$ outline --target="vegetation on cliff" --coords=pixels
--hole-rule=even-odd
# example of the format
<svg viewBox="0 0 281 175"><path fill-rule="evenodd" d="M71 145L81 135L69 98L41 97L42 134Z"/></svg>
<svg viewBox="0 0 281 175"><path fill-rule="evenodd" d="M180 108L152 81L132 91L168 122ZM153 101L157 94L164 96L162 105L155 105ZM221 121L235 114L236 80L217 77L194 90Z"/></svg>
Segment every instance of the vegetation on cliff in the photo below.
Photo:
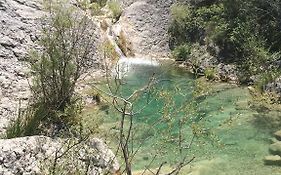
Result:
<svg viewBox="0 0 281 175"><path fill-rule="evenodd" d="M78 116L82 109L82 105L80 97L75 92L76 84L81 75L86 71L93 62L92 58L95 52L94 44L95 40L94 32L95 26L86 15L82 14L73 7L66 7L70 5L60 3L55 4L51 3L45 7L50 14L42 20L43 23L41 31L42 34L38 43L41 48L30 52L29 57L33 78L31 86L32 97L28 108L19 112L18 119L7 129L7 138L22 136L38 134L52 135L62 129L68 129L68 127L79 122Z"/></svg>
<svg viewBox="0 0 281 175"><path fill-rule="evenodd" d="M239 0L204 0L204 1L188 3L177 3L172 8L172 20L169 32L171 36L170 41L170 45L174 52L175 59L182 60L189 59L188 53L190 52L190 47L197 43L207 46L210 54L218 58L219 62L227 64L233 64L237 65L239 72L239 78L241 82L249 82L255 79L261 86L276 78L280 73L279 66L281 43L280 21L281 17L281 5L280 1L268 0L251 0L247 1Z"/></svg>

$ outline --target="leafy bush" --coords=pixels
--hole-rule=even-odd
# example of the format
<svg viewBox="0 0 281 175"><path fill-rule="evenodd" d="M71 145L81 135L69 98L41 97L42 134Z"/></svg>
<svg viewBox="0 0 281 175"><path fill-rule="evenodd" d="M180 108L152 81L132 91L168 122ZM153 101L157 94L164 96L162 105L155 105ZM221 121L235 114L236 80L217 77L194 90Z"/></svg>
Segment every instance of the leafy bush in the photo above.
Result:
<svg viewBox="0 0 281 175"><path fill-rule="evenodd" d="M176 61L186 61L188 59L191 52L191 48L190 45L186 44L182 45L180 45L175 48L172 53L173 57Z"/></svg>
<svg viewBox="0 0 281 175"><path fill-rule="evenodd" d="M106 0L78 0L79 7L83 9L84 10L90 10L91 14L91 15L95 16L102 15L102 10L101 12L102 6L103 8L106 4Z"/></svg>
<svg viewBox="0 0 281 175"><path fill-rule="evenodd" d="M206 68L204 72L205 77L209 80L213 80L216 79L217 75L217 72L215 68Z"/></svg>
<svg viewBox="0 0 281 175"><path fill-rule="evenodd" d="M104 57L107 58L111 59L112 61L117 60L118 60L119 56L115 49L114 45L109 41L108 40L104 42L102 46L102 49L104 53Z"/></svg>
<svg viewBox="0 0 281 175"><path fill-rule="evenodd" d="M50 14L44 21L42 28L42 34L39 43L41 49L30 52L30 59L33 81L31 86L32 96L32 100L25 113L21 114L14 124L11 125L7 132L7 135L30 135L42 133L49 134L52 132L52 128L61 129L67 126L79 122L78 115L81 111L82 104L78 95L74 92L76 84L79 78L88 68L94 53L94 33L93 35L94 26L88 18L63 2L52 3L46 7Z"/></svg>
<svg viewBox="0 0 281 175"><path fill-rule="evenodd" d="M94 16L101 15L102 14L101 7L98 3L91 3L89 7L90 11L91 11L91 15Z"/></svg>
<svg viewBox="0 0 281 175"><path fill-rule="evenodd" d="M114 0L111 0L108 2L108 6L112 13L112 17L115 21L119 21L118 20L120 17L122 13L122 9L120 3L118 1Z"/></svg>
<svg viewBox="0 0 281 175"><path fill-rule="evenodd" d="M236 64L241 73L241 77L247 81L253 76L259 75L266 70L270 70L268 63L273 61L271 55L281 50L280 24L281 12L280 8L281 2L272 0L267 1L259 0L251 0L247 1L237 0L225 0L219 1L216 0L212 1L203 1L199 3L196 2L190 3L192 5L176 4L171 8L172 16L169 32L171 36L170 39L170 46L172 50L186 43L191 46L194 43L199 43L202 45L214 44L220 49L216 56L220 57L222 62Z"/></svg>
<svg viewBox="0 0 281 175"><path fill-rule="evenodd" d="M100 7L104 7L106 5L107 1L108 0L92 0L92 3L97 3Z"/></svg>

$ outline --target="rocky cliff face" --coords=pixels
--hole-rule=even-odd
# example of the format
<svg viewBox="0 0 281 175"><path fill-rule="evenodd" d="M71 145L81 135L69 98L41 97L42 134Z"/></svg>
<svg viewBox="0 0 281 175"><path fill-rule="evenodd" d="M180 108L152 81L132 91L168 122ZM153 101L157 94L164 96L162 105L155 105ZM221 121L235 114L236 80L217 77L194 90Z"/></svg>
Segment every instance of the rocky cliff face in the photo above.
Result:
<svg viewBox="0 0 281 175"><path fill-rule="evenodd" d="M137 55L147 56L166 57L169 53L169 39L168 35L169 19L170 9L171 5L176 1L174 0L120 0L124 8L123 13L119 21L115 26L118 26L124 31L125 35L131 43L133 52Z"/></svg>
<svg viewBox="0 0 281 175"><path fill-rule="evenodd" d="M26 61L30 50L37 47L36 42L39 36L40 18L47 13L43 12L42 0L0 0L0 91L0 135L3 136L8 123L16 117L20 106L19 103L21 100L21 107L24 107L30 97L29 86L29 67ZM52 162L55 158L56 152L61 153L67 148L67 144L66 140L60 139L53 139L42 136L27 137L12 139L0 139L0 175L25 174L42 174L48 167L45 160L49 160ZM113 173L119 169L119 166L112 151L99 139L92 139L84 143L78 145L68 153L71 154L66 158L62 158L58 164L61 164L70 161L67 165L84 168L88 163L84 161L91 161L91 165L88 170L88 174L101 174L107 170ZM94 58L93 56L91 67L95 69L99 63L98 49L100 33L98 27L94 32L96 42Z"/></svg>
<svg viewBox="0 0 281 175"><path fill-rule="evenodd" d="M28 66L24 62L28 51L34 46L33 42L37 39L37 28L38 20L43 14L41 3L37 0L1 0L0 3L0 74L0 133L3 132L5 127L10 120L16 116L19 105L19 99L26 100L29 96L27 76L28 70Z"/></svg>
<svg viewBox="0 0 281 175"><path fill-rule="evenodd" d="M19 104L20 100L23 108L28 98L30 96L28 76L29 68L26 59L30 50L36 48L36 41L38 40L40 25L40 19L45 13L43 10L42 0L1 0L0 3L0 76L0 134L4 132L7 124L17 116L17 112L20 106ZM100 62L98 49L100 34L99 29L97 26L94 32L94 39L97 46L93 46L94 50L94 55L89 64L90 68L96 69ZM93 24L96 25L96 24L93 20Z"/></svg>

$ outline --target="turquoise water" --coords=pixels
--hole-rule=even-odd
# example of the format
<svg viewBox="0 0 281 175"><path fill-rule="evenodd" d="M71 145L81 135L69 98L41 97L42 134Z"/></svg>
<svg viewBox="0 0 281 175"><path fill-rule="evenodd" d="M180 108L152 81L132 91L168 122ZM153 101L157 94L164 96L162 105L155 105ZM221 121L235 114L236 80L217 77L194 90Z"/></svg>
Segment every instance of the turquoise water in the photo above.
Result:
<svg viewBox="0 0 281 175"><path fill-rule="evenodd" d="M141 112L133 117L133 135L130 141L130 151L134 152L137 150L133 163L133 168L137 170L144 169L153 160L151 164L151 168L159 166L162 162L167 161L167 165L172 165L186 156L196 158L187 167L183 169L182 174L203 175L281 175L281 171L280 167L266 166L263 163L264 156L268 155L268 149L272 132L271 128L265 129L261 129L256 125L254 115L258 112L251 110L250 105L251 96L246 88L238 87L225 84L215 84L207 83L199 84L188 72L170 65L156 67L147 65L135 65L130 70L122 81L122 85L119 90L121 96L127 97L136 90L146 86L151 77L155 77L159 82L154 86L140 95L133 103L133 111L140 111ZM111 131L117 128L119 116L117 112L111 112L104 121L117 125L111 127ZM197 94L198 86L201 87L203 92L210 92L207 94Z"/></svg>

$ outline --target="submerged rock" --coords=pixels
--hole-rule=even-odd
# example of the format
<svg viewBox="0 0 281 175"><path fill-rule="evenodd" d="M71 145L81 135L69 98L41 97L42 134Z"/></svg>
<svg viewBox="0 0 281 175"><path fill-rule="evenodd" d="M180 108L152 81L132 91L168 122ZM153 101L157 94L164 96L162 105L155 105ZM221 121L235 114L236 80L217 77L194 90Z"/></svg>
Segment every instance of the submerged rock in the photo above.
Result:
<svg viewBox="0 0 281 175"><path fill-rule="evenodd" d="M280 141L281 141L281 130L277 131L274 133L275 138Z"/></svg>
<svg viewBox="0 0 281 175"><path fill-rule="evenodd" d="M266 156L264 159L264 163L267 165L279 165L280 167L281 163L281 157L278 155L269 155L271 156Z"/></svg>
<svg viewBox="0 0 281 175"><path fill-rule="evenodd" d="M269 148L270 153L272 153L272 154L281 156L281 141L278 141L278 142L271 144Z"/></svg>

